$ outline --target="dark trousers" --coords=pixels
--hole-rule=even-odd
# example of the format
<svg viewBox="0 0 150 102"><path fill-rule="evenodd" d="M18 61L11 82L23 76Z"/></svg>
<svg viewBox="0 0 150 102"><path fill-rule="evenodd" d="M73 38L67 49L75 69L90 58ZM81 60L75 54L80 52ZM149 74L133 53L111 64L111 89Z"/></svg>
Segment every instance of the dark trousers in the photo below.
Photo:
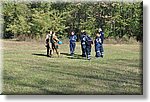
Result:
<svg viewBox="0 0 150 102"><path fill-rule="evenodd" d="M76 45L76 43L70 42L70 54L74 54L75 49Z"/></svg>
<svg viewBox="0 0 150 102"><path fill-rule="evenodd" d="M92 46L88 45L86 47L86 55L88 59L91 59L91 47Z"/></svg>
<svg viewBox="0 0 150 102"><path fill-rule="evenodd" d="M47 56L49 56L49 49L51 48L47 47Z"/></svg>
<svg viewBox="0 0 150 102"><path fill-rule="evenodd" d="M57 55L58 55L59 57L60 53L58 49L58 45L56 43L52 43L52 46L53 54L55 49Z"/></svg>
<svg viewBox="0 0 150 102"><path fill-rule="evenodd" d="M96 44L95 47L96 57L103 57L103 48L102 44Z"/></svg>
<svg viewBox="0 0 150 102"><path fill-rule="evenodd" d="M51 55L50 56L52 55L52 51L49 46L48 48L47 46L47 56Z"/></svg>
<svg viewBox="0 0 150 102"><path fill-rule="evenodd" d="M86 45L85 44L81 44L82 53L82 57L86 57Z"/></svg>
<svg viewBox="0 0 150 102"><path fill-rule="evenodd" d="M47 51L47 56L52 55L52 50L50 44L48 44L46 45Z"/></svg>
<svg viewBox="0 0 150 102"><path fill-rule="evenodd" d="M90 45L82 44L81 45L82 53L82 57L88 57L86 58L91 59L91 46Z"/></svg>
<svg viewBox="0 0 150 102"><path fill-rule="evenodd" d="M103 43L101 46L101 53L103 57L104 54Z"/></svg>

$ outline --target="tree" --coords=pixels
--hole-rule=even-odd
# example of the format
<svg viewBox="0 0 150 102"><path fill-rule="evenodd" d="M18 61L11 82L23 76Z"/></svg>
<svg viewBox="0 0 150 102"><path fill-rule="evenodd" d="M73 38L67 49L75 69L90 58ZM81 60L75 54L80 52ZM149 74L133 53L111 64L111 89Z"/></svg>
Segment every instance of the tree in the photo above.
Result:
<svg viewBox="0 0 150 102"><path fill-rule="evenodd" d="M143 11L143 7L141 2L133 2L135 3L127 2L105 2L101 1L93 3L91 2L85 2L87 3L80 2L76 3L66 2L58 2L60 3L52 2L46 2L42 1L36 2L31 2L31 1L27 3L11 2L5 2L3 3L4 11L3 9L4 19L4 35L9 35L14 33L15 37L22 36L33 38L37 38L37 39L45 37L45 35L48 30L52 30L58 33L60 37L67 37L67 33L68 33L72 30L74 30L78 36L79 39L79 35L81 32L81 30L86 30L92 37L96 30L100 27L104 30L105 34L105 38L107 38L112 37L116 39L126 37L130 38L132 37L136 39L138 41L142 41L143 34L142 33L143 23L142 19Z"/></svg>

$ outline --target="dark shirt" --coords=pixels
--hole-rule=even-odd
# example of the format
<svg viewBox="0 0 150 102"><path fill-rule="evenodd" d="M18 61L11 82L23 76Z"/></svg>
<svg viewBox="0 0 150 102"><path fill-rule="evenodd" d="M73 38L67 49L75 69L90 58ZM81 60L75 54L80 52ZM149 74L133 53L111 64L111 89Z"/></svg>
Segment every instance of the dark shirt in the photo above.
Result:
<svg viewBox="0 0 150 102"><path fill-rule="evenodd" d="M81 42L81 43L86 42L86 37L85 39L86 35L82 34L80 38Z"/></svg>
<svg viewBox="0 0 150 102"><path fill-rule="evenodd" d="M70 43L75 43L77 39L77 36L76 35L72 35L68 38L70 39Z"/></svg>
<svg viewBox="0 0 150 102"><path fill-rule="evenodd" d="M100 37L103 44L104 38L104 32L102 31L100 32L101 36Z"/></svg>

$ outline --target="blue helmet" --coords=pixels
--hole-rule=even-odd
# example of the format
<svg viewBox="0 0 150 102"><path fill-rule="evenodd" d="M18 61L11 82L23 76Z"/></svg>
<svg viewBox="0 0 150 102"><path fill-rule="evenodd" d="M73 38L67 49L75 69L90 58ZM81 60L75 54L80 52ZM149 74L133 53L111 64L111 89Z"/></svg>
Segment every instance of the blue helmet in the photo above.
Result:
<svg viewBox="0 0 150 102"><path fill-rule="evenodd" d="M62 41L58 41L58 44L61 45L62 43Z"/></svg>

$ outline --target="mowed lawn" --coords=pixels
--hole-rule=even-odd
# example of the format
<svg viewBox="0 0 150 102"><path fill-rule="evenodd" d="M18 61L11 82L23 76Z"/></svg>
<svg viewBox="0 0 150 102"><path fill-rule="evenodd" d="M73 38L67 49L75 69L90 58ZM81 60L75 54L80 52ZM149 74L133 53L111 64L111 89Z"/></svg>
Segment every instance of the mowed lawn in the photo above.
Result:
<svg viewBox="0 0 150 102"><path fill-rule="evenodd" d="M104 44L105 54L104 58L98 58L100 59L95 58L94 45L92 51L92 59L89 61L84 59L80 56L81 52L80 43L77 43L74 59L69 56L69 49L68 44L64 44L60 46L61 57L57 57L56 53L52 58L46 57L46 49L44 43L36 42L30 43L32 42L21 42L5 40L2 40L3 46L3 77L4 81L3 82L3 94L143 94L143 77L142 69L143 71L142 64L142 46L137 44L133 45L129 45L123 44L122 45L116 44L117 45L109 44Z"/></svg>

